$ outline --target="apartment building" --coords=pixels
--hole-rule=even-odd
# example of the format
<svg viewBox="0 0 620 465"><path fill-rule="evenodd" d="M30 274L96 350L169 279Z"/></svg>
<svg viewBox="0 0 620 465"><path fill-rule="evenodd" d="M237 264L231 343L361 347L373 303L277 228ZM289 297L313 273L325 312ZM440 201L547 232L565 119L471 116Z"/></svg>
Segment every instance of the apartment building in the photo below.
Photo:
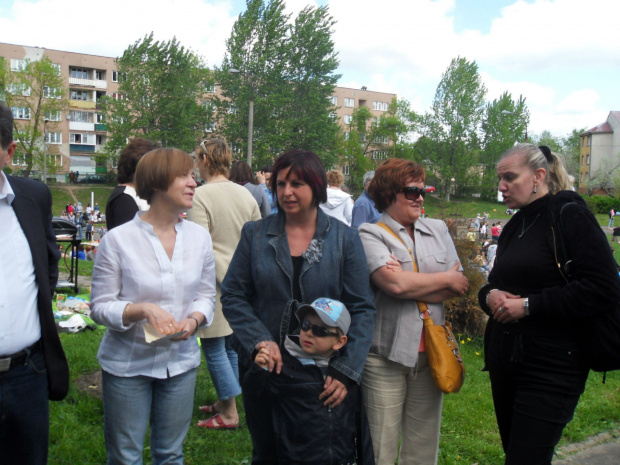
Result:
<svg viewBox="0 0 620 465"><path fill-rule="evenodd" d="M10 63L12 71L19 71L26 60L35 61L47 56L57 67L64 80L69 100L69 110L56 116L47 123L45 129L45 145L48 156L48 166L53 167L49 172L54 173L58 182L65 182L70 171L79 171L80 175L106 171L106 166L97 166L94 155L103 151L107 136L106 128L98 103L103 96L118 96L118 74L114 58L12 44L0 43L0 56ZM353 112L356 108L367 107L375 118L379 118L387 109L397 94L370 91L365 87L358 89L337 87L331 99L333 105L339 107L335 115L338 119L346 135L349 130ZM16 120L26 123L31 115L22 108L15 107L13 111ZM380 160L388 157L385 152L378 149L372 150L370 157ZM17 156L13 161L14 168L18 169L25 164ZM348 174L348 166L342 166L343 173ZM219 88L210 90L219 93Z"/></svg>
<svg viewBox="0 0 620 465"><path fill-rule="evenodd" d="M607 117L606 121L580 134L581 141L580 152L579 192L587 192L587 183L590 178L596 175L600 169L612 169L620 167L620 111L611 111Z"/></svg>
<svg viewBox="0 0 620 465"><path fill-rule="evenodd" d="M48 166L59 182L65 182L67 173L72 170L85 174L105 171L105 166L97 167L93 155L102 151L107 138L106 126L102 123L103 115L99 112L98 101L105 95L116 95L118 87L118 77L114 58L12 44L0 43L0 54L10 65L12 71L19 71L26 60L35 61L47 56L57 66L65 84L69 102L69 110L53 117L45 125L45 145L48 155ZM30 119L31 114L16 106L13 110L13 116L17 121ZM13 162L15 168L19 168L24 162L17 157Z"/></svg>

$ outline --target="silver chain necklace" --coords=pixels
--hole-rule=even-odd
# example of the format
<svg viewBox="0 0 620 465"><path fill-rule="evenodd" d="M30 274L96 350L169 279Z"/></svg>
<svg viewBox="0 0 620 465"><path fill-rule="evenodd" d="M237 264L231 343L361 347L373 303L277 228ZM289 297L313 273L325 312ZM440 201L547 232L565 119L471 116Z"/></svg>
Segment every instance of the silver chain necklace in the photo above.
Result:
<svg viewBox="0 0 620 465"><path fill-rule="evenodd" d="M527 228L525 228L525 218L523 218L522 227L522 231L520 235L519 234L518 239L521 239L526 232L532 227L540 215L540 212Z"/></svg>

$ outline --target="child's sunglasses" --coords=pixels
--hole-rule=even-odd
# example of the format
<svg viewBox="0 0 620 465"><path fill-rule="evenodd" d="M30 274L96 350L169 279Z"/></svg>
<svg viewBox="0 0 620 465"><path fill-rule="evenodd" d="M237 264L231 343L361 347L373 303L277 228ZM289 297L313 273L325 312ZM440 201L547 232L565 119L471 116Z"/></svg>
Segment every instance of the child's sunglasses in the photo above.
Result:
<svg viewBox="0 0 620 465"><path fill-rule="evenodd" d="M337 332L332 332L328 331L326 327L310 323L307 319L304 319L301 325L301 329L304 331L312 330L313 335L316 337L326 337L330 336L341 337Z"/></svg>

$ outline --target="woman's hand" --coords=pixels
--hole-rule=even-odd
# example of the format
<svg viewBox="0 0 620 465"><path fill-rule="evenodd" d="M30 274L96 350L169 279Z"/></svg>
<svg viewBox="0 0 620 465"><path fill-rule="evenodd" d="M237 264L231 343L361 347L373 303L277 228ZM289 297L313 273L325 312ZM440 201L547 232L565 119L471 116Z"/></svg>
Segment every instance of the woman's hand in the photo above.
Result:
<svg viewBox="0 0 620 465"><path fill-rule="evenodd" d="M348 393L347 389L343 383L327 375L324 386L324 390L319 397L320 400L325 399L324 406L327 406L331 404L332 408L342 403L346 397Z"/></svg>
<svg viewBox="0 0 620 465"><path fill-rule="evenodd" d="M175 319L171 314L159 306L153 303L142 303L140 304L131 304L140 306L139 311L140 319L146 319L150 325L160 333L165 335L169 335L183 330L182 325L178 322ZM140 320L132 320L136 322Z"/></svg>
<svg viewBox="0 0 620 465"><path fill-rule="evenodd" d="M259 351L254 360L255 363L259 366L264 369L268 369L269 358L270 356L270 350L266 347L262 347Z"/></svg>
<svg viewBox="0 0 620 465"><path fill-rule="evenodd" d="M491 310L493 318L500 323L506 323L515 321L524 317L525 315L525 311L523 307L523 300L520 295L515 295L511 293L496 289L494 289L489 292L487 300L488 305Z"/></svg>
<svg viewBox="0 0 620 465"><path fill-rule="evenodd" d="M282 366L282 359L279 347L274 341L264 341L257 344L255 348L260 354L261 349L265 349L269 352L268 363L268 371L272 372L275 368L276 373L280 374Z"/></svg>
<svg viewBox="0 0 620 465"><path fill-rule="evenodd" d="M391 271L396 272L401 272L403 271L400 263L396 258L396 257L390 254L390 258L391 259L386 262L386 268Z"/></svg>
<svg viewBox="0 0 620 465"><path fill-rule="evenodd" d="M189 316L179 322L177 326L181 328L179 331L185 331L185 333L171 340L177 341L187 340L195 334L198 328L199 324L197 319L194 319L197 317Z"/></svg>
<svg viewBox="0 0 620 465"><path fill-rule="evenodd" d="M453 267L449 270L445 272L447 276L448 284L448 290L452 292L458 296L464 295L469 289L469 284L467 279L463 273L459 270L460 266L460 262L458 260Z"/></svg>

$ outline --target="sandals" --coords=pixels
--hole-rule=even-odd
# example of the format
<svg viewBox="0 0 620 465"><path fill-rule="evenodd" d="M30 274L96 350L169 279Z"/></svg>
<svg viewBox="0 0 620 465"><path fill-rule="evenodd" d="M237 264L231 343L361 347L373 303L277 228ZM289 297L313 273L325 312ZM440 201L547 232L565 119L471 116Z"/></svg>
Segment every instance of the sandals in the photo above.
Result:
<svg viewBox="0 0 620 465"><path fill-rule="evenodd" d="M219 412L217 411L215 407L216 407L216 403L213 404L199 407L199 410L209 415L214 415L221 412Z"/></svg>
<svg viewBox="0 0 620 465"><path fill-rule="evenodd" d="M202 420L198 422L196 426L199 427L210 429L235 430L239 427L238 421L236 424L230 425L225 424L220 416L219 413L206 420Z"/></svg>

